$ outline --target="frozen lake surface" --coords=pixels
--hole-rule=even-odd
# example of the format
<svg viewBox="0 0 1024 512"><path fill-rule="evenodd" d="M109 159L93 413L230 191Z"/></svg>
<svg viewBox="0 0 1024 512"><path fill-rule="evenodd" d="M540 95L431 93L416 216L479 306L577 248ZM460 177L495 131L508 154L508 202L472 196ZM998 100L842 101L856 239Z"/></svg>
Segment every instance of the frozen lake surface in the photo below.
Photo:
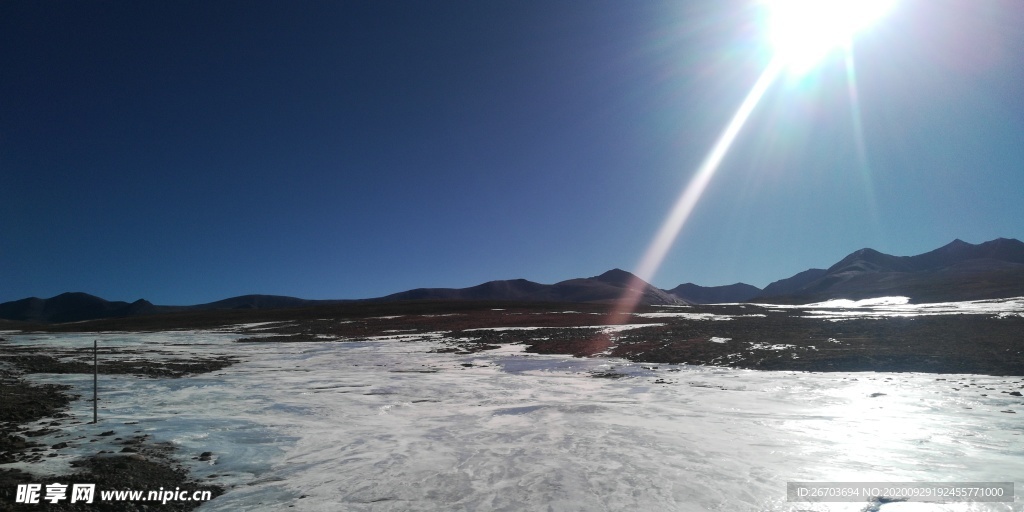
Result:
<svg viewBox="0 0 1024 512"><path fill-rule="evenodd" d="M1024 511L1024 399L1006 393L1024 386L1021 377L895 373L792 373L633 363L624 360L524 354L518 344L469 355L435 352L439 335L405 335L359 342L281 343L233 343L240 335L223 332L174 332L135 334L4 335L14 344L90 348L93 340L135 358L140 349L146 358L232 355L242 362L213 373L178 379L153 379L125 375L101 376L100 424L67 426L39 440L45 443L69 441L71 448L39 464L6 464L34 471L65 472L73 455L94 454L105 445L74 438L112 429L125 436L138 431L177 445L179 456L196 477L229 487L228 493L200 508L206 511L267 510L295 505L297 510L499 510L832 511L1003 510ZM866 503L787 503L787 481L918 482L1016 482L1015 503L948 504L892 503L866 508ZM92 375L35 375L32 381L73 384L82 396L91 396ZM91 403L78 399L70 411L81 420L91 419ZM205 450L216 454L209 463L192 459ZM626 377L596 378L609 373Z"/></svg>

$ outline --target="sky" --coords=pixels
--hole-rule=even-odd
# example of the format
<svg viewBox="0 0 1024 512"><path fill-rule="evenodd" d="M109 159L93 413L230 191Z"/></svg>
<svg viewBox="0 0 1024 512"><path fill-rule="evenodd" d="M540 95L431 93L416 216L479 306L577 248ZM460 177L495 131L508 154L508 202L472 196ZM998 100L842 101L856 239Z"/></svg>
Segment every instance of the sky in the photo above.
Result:
<svg viewBox="0 0 1024 512"><path fill-rule="evenodd" d="M420 287L465 287L491 280L523 278L543 283L636 268L663 221L731 117L773 58L763 1L714 1L275 1L90 2L7 0L0 10L0 302L77 290L115 300L191 305L254 292L317 299L368 298ZM835 50L804 74L784 74L767 88L652 279L655 286L749 284L761 287L811 267L824 268L864 246L900 256L924 253L958 238L976 244L999 237L1024 239L1024 3L1017 0L899 0L881 19L856 35L849 54Z"/></svg>

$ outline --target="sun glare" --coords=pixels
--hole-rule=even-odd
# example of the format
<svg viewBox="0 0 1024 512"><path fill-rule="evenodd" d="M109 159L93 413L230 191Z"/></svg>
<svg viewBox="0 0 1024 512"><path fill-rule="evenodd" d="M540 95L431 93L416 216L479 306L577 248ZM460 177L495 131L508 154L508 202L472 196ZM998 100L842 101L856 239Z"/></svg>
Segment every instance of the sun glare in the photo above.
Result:
<svg viewBox="0 0 1024 512"><path fill-rule="evenodd" d="M762 0L767 8L767 28L774 52L772 59L714 144L667 216L637 266L634 280L616 303L609 318L610 325L626 322L643 297L646 282L650 282L662 263L714 175L718 170L740 132L770 86L786 72L802 76L835 49L846 49L847 75L857 137L856 143L862 162L866 160L855 85L851 42L854 35L880 19L897 0Z"/></svg>
<svg viewBox="0 0 1024 512"><path fill-rule="evenodd" d="M857 32L867 27L883 15L892 7L894 0L766 0L768 11L768 27L776 58L780 60L790 72L805 73L832 51L849 45L852 38Z"/></svg>

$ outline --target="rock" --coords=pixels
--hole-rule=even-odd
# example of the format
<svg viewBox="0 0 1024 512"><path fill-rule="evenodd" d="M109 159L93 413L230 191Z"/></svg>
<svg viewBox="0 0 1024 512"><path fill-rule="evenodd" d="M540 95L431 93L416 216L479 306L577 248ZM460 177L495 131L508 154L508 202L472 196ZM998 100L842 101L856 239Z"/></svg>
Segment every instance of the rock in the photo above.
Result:
<svg viewBox="0 0 1024 512"><path fill-rule="evenodd" d="M38 437L55 432L57 431L55 429L42 428L34 431L29 431L23 432L24 435L30 437Z"/></svg>
<svg viewBox="0 0 1024 512"><path fill-rule="evenodd" d="M69 447L67 442L60 442L55 444L50 448L55 449L60 449Z"/></svg>

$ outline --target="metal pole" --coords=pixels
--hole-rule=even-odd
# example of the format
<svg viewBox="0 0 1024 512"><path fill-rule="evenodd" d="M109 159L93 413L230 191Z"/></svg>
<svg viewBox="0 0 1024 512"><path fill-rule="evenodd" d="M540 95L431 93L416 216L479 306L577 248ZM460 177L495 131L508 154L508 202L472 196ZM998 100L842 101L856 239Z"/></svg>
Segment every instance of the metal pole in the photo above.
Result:
<svg viewBox="0 0 1024 512"><path fill-rule="evenodd" d="M94 339L94 395L93 400L94 418L92 423L98 423L98 354L97 340Z"/></svg>

